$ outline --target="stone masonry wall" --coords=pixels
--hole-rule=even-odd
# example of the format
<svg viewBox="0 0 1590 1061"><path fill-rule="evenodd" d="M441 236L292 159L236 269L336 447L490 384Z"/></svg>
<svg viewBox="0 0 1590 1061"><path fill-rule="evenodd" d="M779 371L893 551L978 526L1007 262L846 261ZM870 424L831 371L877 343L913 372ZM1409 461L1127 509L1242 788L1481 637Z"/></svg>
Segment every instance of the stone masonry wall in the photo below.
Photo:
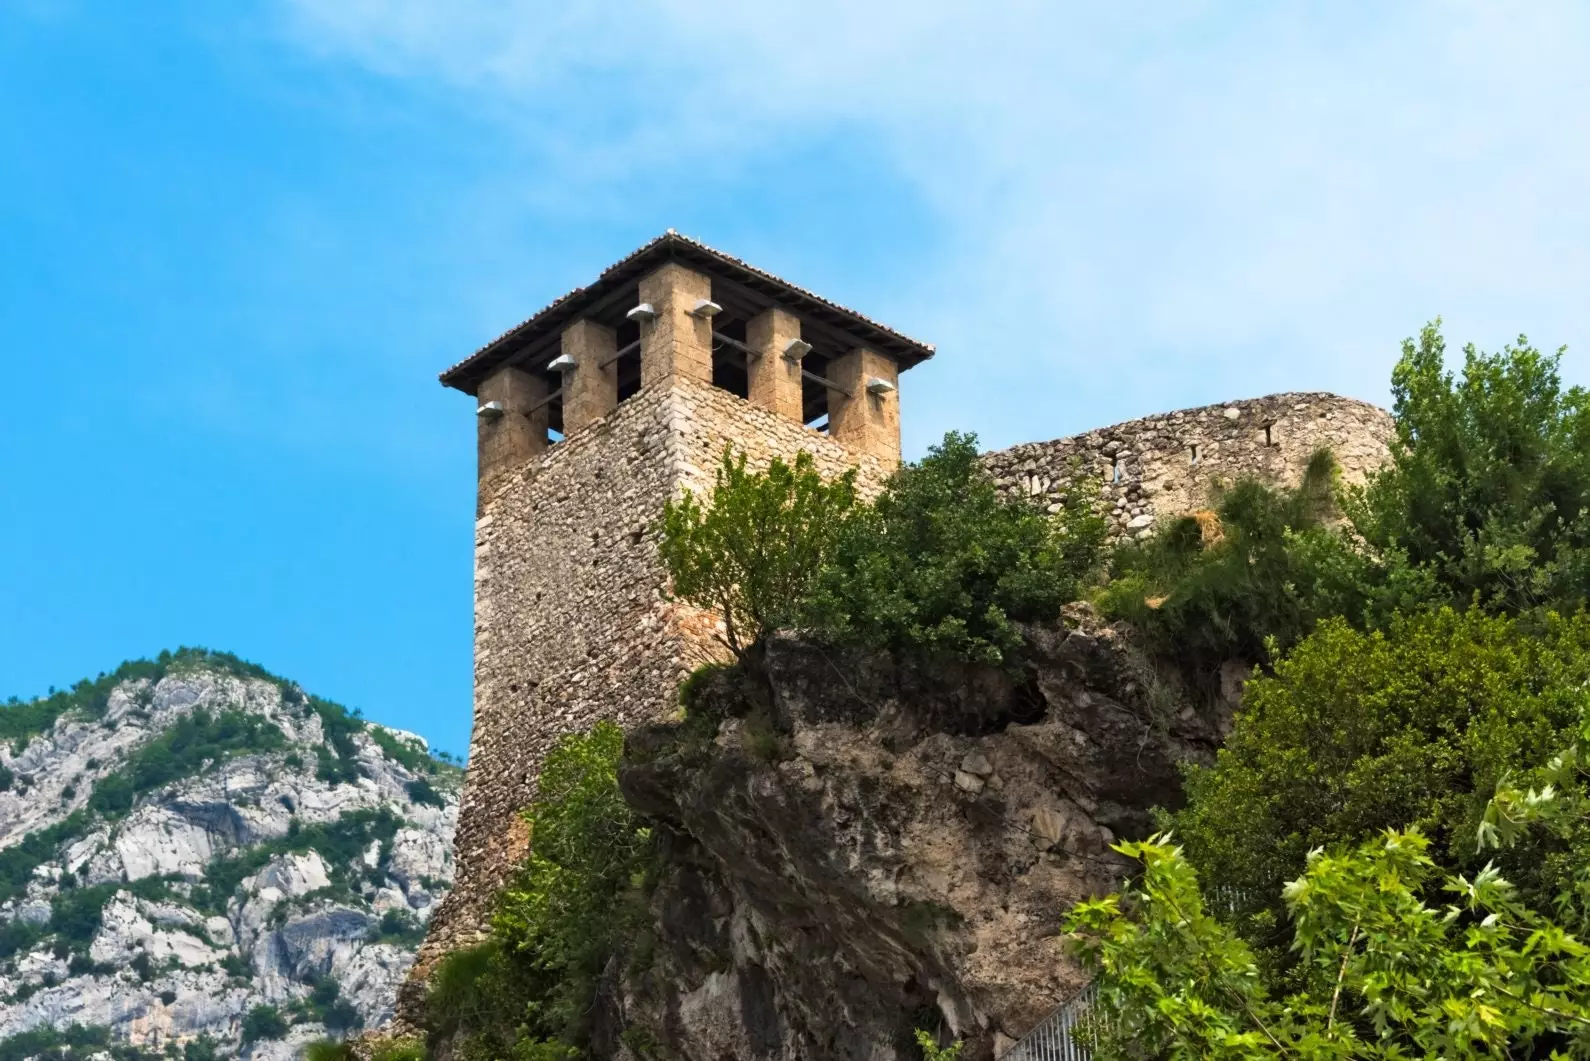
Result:
<svg viewBox="0 0 1590 1061"><path fill-rule="evenodd" d="M519 812L530 803L542 758L559 735L608 719L626 727L661 719L676 710L678 683L696 666L725 652L713 637L722 626L713 616L667 600L655 527L665 501L684 488L706 492L727 443L746 453L753 468L806 449L823 475L837 475L858 461L837 441L710 385L675 377L667 384L644 389L613 412L555 445L521 468L483 484L476 529L475 707L468 773L456 832L456 886L435 915L400 1010L410 1013L434 962L451 949L471 943L485 927L492 896L527 850L528 834ZM863 457L857 484L864 493L875 492L888 472L875 458Z"/></svg>
<svg viewBox="0 0 1590 1061"><path fill-rule="evenodd" d="M1393 425L1390 415L1378 406L1326 393L1287 393L1160 414L1053 441L1023 444L984 455L983 461L1001 488L1039 498L1054 512L1077 471L1102 478L1102 499L1109 512L1114 537L1149 535L1157 517L1181 515L1208 506L1214 490L1246 477L1295 486L1313 453L1322 446L1330 448L1348 482L1359 482L1385 459Z"/></svg>

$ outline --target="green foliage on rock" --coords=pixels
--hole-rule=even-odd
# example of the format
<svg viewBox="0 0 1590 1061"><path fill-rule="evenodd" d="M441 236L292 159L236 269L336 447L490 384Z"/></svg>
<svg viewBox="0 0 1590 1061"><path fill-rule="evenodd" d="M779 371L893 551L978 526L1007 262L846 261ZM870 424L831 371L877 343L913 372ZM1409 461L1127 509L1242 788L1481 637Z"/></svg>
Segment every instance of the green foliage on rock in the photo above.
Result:
<svg viewBox="0 0 1590 1061"><path fill-rule="evenodd" d="M365 775L357 760L357 747L353 739L355 734L365 731L365 724L358 714L334 702L313 696L308 698L309 708L320 718L325 748L318 756L316 776L319 781L329 784L354 784Z"/></svg>
<svg viewBox="0 0 1590 1061"><path fill-rule="evenodd" d="M28 834L19 843L0 851L0 902L23 896L35 868L59 856L61 846L79 836L89 821L89 814L79 809L56 824ZM0 940L0 952L5 944Z"/></svg>
<svg viewBox="0 0 1590 1061"><path fill-rule="evenodd" d="M957 1041L947 1047L941 1046L935 1034L918 1028L914 1034L917 1045L921 1049L923 1061L959 1061L964 1044L962 1041Z"/></svg>
<svg viewBox="0 0 1590 1061"><path fill-rule="evenodd" d="M373 843L379 842L385 847L397 833L402 821L383 806L376 810L363 809L349 812L330 822L295 827L285 836L257 844L240 853L214 860L206 867L204 883L193 890L192 903L195 908L210 914L225 914L228 903L244 879L256 873L279 854L315 851L326 862L333 887L351 891L354 884L355 864Z"/></svg>
<svg viewBox="0 0 1590 1061"><path fill-rule="evenodd" d="M998 665L1010 662L1022 642L1017 623L1057 618L1063 605L1080 597L1101 563L1107 527L1096 510L1096 484L1079 474L1061 512L1053 518L1027 499L1002 495L978 460L975 435L950 432L921 462L902 467L890 478L878 498L842 527L830 562L824 565L802 612L803 623L828 640L931 657L951 657Z"/></svg>
<svg viewBox="0 0 1590 1061"><path fill-rule="evenodd" d="M137 796L196 773L207 764L237 755L265 753L282 749L287 744L280 728L258 716L236 709L214 715L200 707L171 725L158 737L133 753L125 767L97 782L88 803L89 809L111 819L129 812Z"/></svg>
<svg viewBox="0 0 1590 1061"><path fill-rule="evenodd" d="M428 1004L428 1030L437 1040L462 1035L461 1057L477 1061L507 1057L530 1059L576 1057L587 1036L597 978L630 927L635 906L633 894L645 864L650 839L618 792L617 769L623 750L623 732L605 721L586 734L565 734L548 754L538 781L538 796L527 816L533 831L533 851L499 898L489 940L481 946L449 955L433 978Z"/></svg>
<svg viewBox="0 0 1590 1061"><path fill-rule="evenodd" d="M1390 831L1347 854L1310 853L1303 875L1284 888L1298 964L1282 989L1241 939L1209 913L1192 866L1166 837L1118 844L1116 850L1141 862L1142 874L1120 895L1079 903L1066 919L1094 970L1097 995L1086 1030L1098 1061L1165 1058L1268 1059L1350 1059L1590 1057L1590 948L1570 931L1531 909L1493 866L1467 876L1440 874L1418 831ZM1579 881L1590 884L1590 874L1581 862Z"/></svg>
<svg viewBox="0 0 1590 1061"><path fill-rule="evenodd" d="M1266 664L1304 637L1322 617L1341 616L1362 629L1382 627L1396 614L1445 603L1512 615L1544 606L1570 613L1585 604L1590 586L1590 405L1582 388L1563 388L1557 369L1561 354L1544 356L1523 342L1491 355L1467 348L1461 378L1444 370L1444 341L1434 323L1405 345L1393 375L1395 434L1388 463L1358 488L1332 488L1328 454L1316 455L1300 488L1285 491L1252 481L1235 484L1216 498L1214 518L1174 520L1146 542L1124 545L1113 558L1113 581L1099 596L1104 610L1140 626L1158 652L1198 683L1208 683L1222 662L1233 659Z"/></svg>
<svg viewBox="0 0 1590 1061"><path fill-rule="evenodd" d="M1417 342L1406 340L1392 379L1396 425L1391 462L1350 499L1348 509L1353 526L1386 571L1402 565L1426 572L1451 602L1461 607L1475 600L1488 609L1515 612L1546 605L1571 612L1590 600L1590 400L1582 387L1563 388L1558 370L1563 351L1546 356L1528 345L1526 338L1494 355L1467 346L1461 376L1454 376L1444 365L1445 346L1437 321L1424 329Z"/></svg>
<svg viewBox="0 0 1590 1061"><path fill-rule="evenodd" d="M1362 841L1385 829L1410 825L1424 832L1441 864L1457 869L1473 861L1473 839L1490 794L1502 777L1545 760L1576 724L1590 673L1590 616L1546 617L1531 621L1444 609L1395 619L1385 631L1365 633L1332 618L1277 663L1273 675L1260 675L1247 684L1242 714L1213 766L1187 771L1187 806L1167 818L1207 883L1248 899L1238 904L1245 912L1271 905L1281 883L1315 847ZM1536 872L1519 865L1520 884L1533 884Z"/></svg>
<svg viewBox="0 0 1590 1061"><path fill-rule="evenodd" d="M1110 580L1098 596L1101 609L1111 616L1129 620L1158 657L1171 662L1197 689L1210 689L1224 663L1235 660L1251 664L1270 661L1272 652L1286 650L1306 635L1322 617L1348 615L1356 619L1393 612L1399 602L1417 602L1423 594L1404 580L1392 584L1370 579L1370 562L1333 526L1336 465L1328 450L1314 454L1299 486L1287 490L1248 479L1219 494L1212 510L1174 520L1145 541L1125 542L1113 552Z"/></svg>
<svg viewBox="0 0 1590 1061"><path fill-rule="evenodd" d="M166 1055L126 1044L112 1042L109 1028L74 1024L60 1029L45 1026L0 1039L0 1061L90 1061L94 1059L117 1061L159 1061Z"/></svg>
<svg viewBox="0 0 1590 1061"><path fill-rule="evenodd" d="M246 1046L258 1041L280 1039L287 1034L289 1026L286 1019L277 1007L265 1003L251 1008L242 1020L242 1044Z"/></svg>
<svg viewBox="0 0 1590 1061"><path fill-rule="evenodd" d="M1096 510L1096 483L1082 475L1057 516L1052 517L1027 499L1002 495L978 461L975 436L951 433L920 462L897 470L871 505L856 502L852 473L825 483L805 452L790 467L775 460L765 473L747 473L745 459L726 454L705 507L688 493L667 506L660 551L678 597L725 616L728 646L741 658L770 632L782 626L800 626L832 642L995 664L1010 663L1021 642L1018 623L1056 618L1064 604L1079 597L1101 566L1107 526Z"/></svg>
<svg viewBox="0 0 1590 1061"><path fill-rule="evenodd" d="M691 604L716 611L724 620L726 646L740 658L770 631L795 619L813 578L831 555L836 536L855 506L854 471L827 482L818 472L810 453L798 452L792 466L775 457L764 472L748 472L746 457L725 451L706 507L688 491L666 504L661 526L660 555L669 572L675 595Z"/></svg>
<svg viewBox="0 0 1590 1061"><path fill-rule="evenodd" d="M174 651L162 651L154 660L142 659L123 662L115 671L79 681L69 690L52 690L45 696L26 701L14 697L0 706L0 741L25 742L50 728L64 715L96 720L104 714L112 691L122 682L138 680L157 682L169 674L202 669L210 669L244 679L256 679L282 683L280 679L265 669L230 653L194 647L181 647Z"/></svg>

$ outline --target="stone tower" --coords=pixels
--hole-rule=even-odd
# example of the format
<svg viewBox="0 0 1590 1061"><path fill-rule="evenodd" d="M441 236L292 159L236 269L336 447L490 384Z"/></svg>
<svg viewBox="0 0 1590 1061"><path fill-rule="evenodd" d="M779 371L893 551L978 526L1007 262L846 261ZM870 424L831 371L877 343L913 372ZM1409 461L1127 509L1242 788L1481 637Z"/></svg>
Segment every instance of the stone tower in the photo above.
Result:
<svg viewBox="0 0 1590 1061"><path fill-rule="evenodd" d="M858 466L862 483L876 485L900 462L898 374L932 355L933 348L670 230L443 373L442 383L474 397L477 409L479 481L476 528L474 726L456 841L457 884L435 915L400 1010L407 1011L436 957L470 941L484 926L491 896L524 852L528 838L518 812L530 803L542 756L558 735L608 719L629 727L673 712L679 679L712 655L715 618L668 601L653 528L665 502L686 487L705 488L726 445L748 453L753 464L807 450L825 475Z"/></svg>

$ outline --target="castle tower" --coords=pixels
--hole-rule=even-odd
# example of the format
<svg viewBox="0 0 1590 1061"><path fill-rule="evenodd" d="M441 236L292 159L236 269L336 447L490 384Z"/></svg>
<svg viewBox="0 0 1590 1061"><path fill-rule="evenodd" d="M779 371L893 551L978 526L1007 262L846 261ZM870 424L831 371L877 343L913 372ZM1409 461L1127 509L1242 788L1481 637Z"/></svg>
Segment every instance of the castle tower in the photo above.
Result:
<svg viewBox="0 0 1590 1061"><path fill-rule="evenodd" d="M898 375L933 354L932 348L670 230L442 374L442 383L474 397L477 410L479 481L476 530L474 726L455 847L458 885L435 915L410 984L414 989L440 954L472 941L488 916L490 898L525 852L528 838L518 812L530 803L541 758L558 735L608 719L628 727L662 718L675 710L678 681L699 663L718 654L711 639L716 619L666 600L654 529L664 503L685 488L707 488L726 445L747 453L753 465L807 450L825 475L857 466L862 484L878 484L900 461Z"/></svg>

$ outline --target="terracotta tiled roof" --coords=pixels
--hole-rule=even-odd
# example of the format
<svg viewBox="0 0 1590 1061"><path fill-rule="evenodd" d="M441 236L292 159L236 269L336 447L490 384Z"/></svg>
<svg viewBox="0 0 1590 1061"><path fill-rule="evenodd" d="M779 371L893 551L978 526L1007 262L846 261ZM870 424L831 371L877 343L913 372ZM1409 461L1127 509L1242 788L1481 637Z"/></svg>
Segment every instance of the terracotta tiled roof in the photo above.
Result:
<svg viewBox="0 0 1590 1061"><path fill-rule="evenodd" d="M569 292L439 375L442 384L471 393L499 363L530 342L561 329L603 298L638 280L668 260L682 260L761 291L791 311L807 314L897 357L903 370L933 355L935 347L909 337L882 324L670 229L602 272L593 283Z"/></svg>

